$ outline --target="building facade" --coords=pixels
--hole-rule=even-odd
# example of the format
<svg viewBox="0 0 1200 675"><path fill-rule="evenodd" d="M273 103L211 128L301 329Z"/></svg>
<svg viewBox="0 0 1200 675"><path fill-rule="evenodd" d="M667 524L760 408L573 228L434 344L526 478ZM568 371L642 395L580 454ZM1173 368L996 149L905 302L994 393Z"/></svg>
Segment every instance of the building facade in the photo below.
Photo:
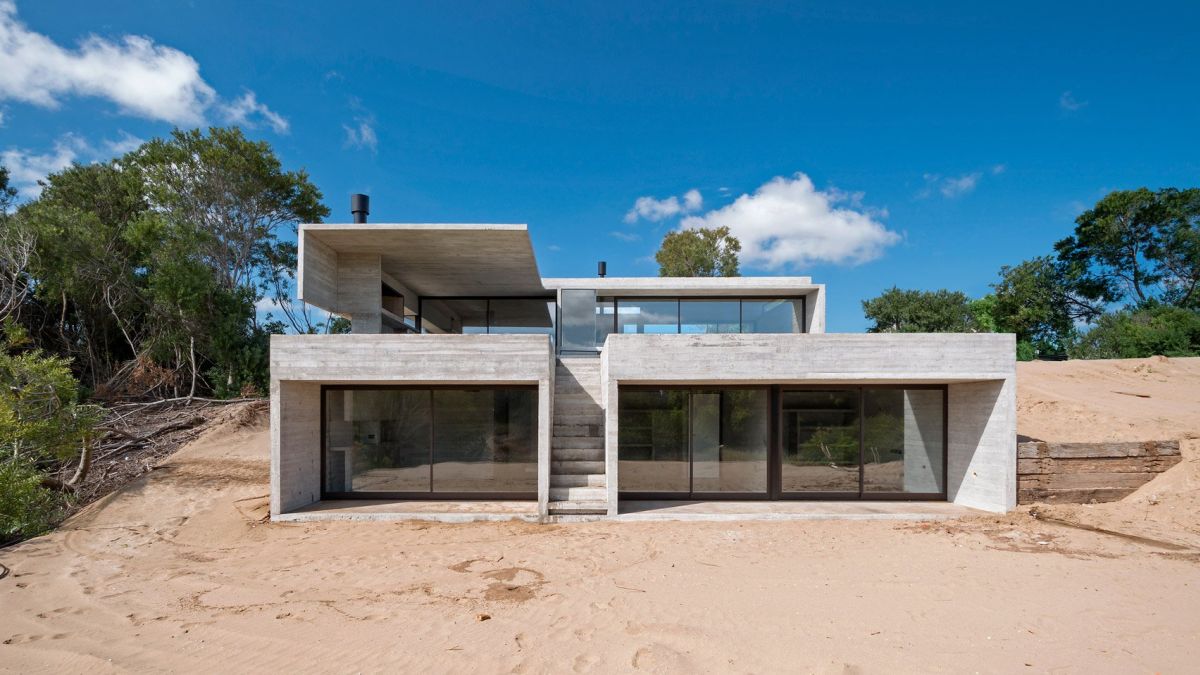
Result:
<svg viewBox="0 0 1200 675"><path fill-rule="evenodd" d="M271 512L276 519L327 501L524 502L537 517L618 515L623 502L638 500L938 500L1001 513L1016 506L1015 338L1007 334L825 334L825 288L806 277L675 278L541 278L525 225L367 224L306 224L299 229L298 295L308 303L351 320L351 334L273 336L271 347Z"/></svg>

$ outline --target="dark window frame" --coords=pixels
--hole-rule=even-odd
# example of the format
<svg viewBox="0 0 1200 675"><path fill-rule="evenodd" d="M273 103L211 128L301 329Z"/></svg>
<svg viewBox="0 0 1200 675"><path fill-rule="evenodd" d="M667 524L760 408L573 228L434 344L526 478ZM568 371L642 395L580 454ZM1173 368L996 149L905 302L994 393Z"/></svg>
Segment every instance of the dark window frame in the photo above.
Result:
<svg viewBox="0 0 1200 675"><path fill-rule="evenodd" d="M380 391L398 390L429 391L440 390L528 390L533 392L533 409L538 412L538 384L497 385L453 384L431 385L374 385L368 384L346 385L324 385L320 386L320 500L344 500L479 501L537 501L537 488L532 492L433 492L432 473L433 468L432 455L435 445L435 431L436 409L430 402L430 462L431 479L429 491L382 491L362 492L331 491L327 489L327 391L365 390ZM542 421L535 414L534 438L539 438L538 428Z"/></svg>

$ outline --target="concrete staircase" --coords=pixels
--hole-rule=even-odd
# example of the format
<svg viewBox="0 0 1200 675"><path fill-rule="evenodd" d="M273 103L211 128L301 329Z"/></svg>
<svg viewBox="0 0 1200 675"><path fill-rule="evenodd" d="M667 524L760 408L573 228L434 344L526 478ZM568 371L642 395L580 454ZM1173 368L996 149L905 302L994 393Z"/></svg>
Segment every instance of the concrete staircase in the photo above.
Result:
<svg viewBox="0 0 1200 675"><path fill-rule="evenodd" d="M601 405L600 359L592 357L559 358L556 366L549 499L549 515L581 515L606 513L608 508L604 442L604 411Z"/></svg>

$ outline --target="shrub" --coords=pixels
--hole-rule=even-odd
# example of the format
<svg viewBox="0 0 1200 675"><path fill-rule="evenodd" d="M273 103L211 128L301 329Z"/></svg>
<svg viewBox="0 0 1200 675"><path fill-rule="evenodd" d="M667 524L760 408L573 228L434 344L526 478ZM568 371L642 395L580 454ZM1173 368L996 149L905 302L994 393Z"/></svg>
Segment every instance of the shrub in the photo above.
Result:
<svg viewBox="0 0 1200 675"><path fill-rule="evenodd" d="M1159 355L1176 357L1200 355L1200 312L1171 306L1154 306L1136 310L1124 310L1102 316L1094 327L1078 338L1069 349L1069 357L1083 359L1122 358L1138 358Z"/></svg>
<svg viewBox="0 0 1200 675"><path fill-rule="evenodd" d="M30 460L14 458L0 459L0 545L41 534L52 528L61 516L64 504L61 494L42 485L44 476Z"/></svg>

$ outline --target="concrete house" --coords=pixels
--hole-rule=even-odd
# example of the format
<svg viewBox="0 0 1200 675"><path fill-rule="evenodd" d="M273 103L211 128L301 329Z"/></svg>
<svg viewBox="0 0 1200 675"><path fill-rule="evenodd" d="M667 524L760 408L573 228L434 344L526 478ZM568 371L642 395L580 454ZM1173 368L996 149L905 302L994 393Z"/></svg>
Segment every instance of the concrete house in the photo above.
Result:
<svg viewBox="0 0 1200 675"><path fill-rule="evenodd" d="M869 502L938 501L997 512L1013 509L1016 499L1014 337L1002 334L826 334L826 288L807 277L678 278L541 278L526 226L485 224L368 224L360 203L353 224L309 224L299 228L298 294L305 302L349 319L352 334L273 336L271 344L271 514L276 520L333 513L343 506L385 512L407 505L475 517L617 516L636 503L802 500Z"/></svg>

